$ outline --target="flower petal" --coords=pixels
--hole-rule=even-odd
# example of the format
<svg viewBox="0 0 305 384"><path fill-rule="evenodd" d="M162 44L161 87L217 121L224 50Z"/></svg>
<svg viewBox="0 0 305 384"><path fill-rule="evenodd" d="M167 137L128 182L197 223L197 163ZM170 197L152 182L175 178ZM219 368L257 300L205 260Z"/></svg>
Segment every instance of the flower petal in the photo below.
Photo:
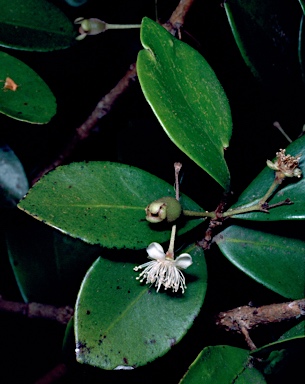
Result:
<svg viewBox="0 0 305 384"><path fill-rule="evenodd" d="M153 242L148 246L146 250L148 254L148 257L152 259L156 259L158 260L165 259L165 254L163 248L159 243Z"/></svg>
<svg viewBox="0 0 305 384"><path fill-rule="evenodd" d="M189 267L193 262L192 263L192 258L189 254L185 253L177 257L175 261L175 266L180 269L185 269Z"/></svg>

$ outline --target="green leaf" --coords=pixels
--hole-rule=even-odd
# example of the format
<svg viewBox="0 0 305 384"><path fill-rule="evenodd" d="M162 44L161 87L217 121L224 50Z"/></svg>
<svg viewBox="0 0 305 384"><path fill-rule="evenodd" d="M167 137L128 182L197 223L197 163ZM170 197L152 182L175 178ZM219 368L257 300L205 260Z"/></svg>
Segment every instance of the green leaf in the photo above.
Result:
<svg viewBox="0 0 305 384"><path fill-rule="evenodd" d="M29 51L50 51L70 47L74 41L76 33L70 20L56 7L48 1L44 0L29 0L25 1L21 0L0 0L0 7L1 11L0 18L0 46Z"/></svg>
<svg viewBox="0 0 305 384"><path fill-rule="evenodd" d="M127 262L123 263L100 258L91 267L83 281L75 308L75 321L76 357L79 362L105 369L133 368L144 365L169 351L175 344L179 342L191 326L201 307L204 299L207 283L206 265L202 249L197 246L193 245L182 251L191 254L194 263L184 272L187 288L184 294L165 291L161 288L158 294L155 287L150 287L136 280L137 273L132 270L135 264ZM145 252L141 252L143 259L147 261Z"/></svg>
<svg viewBox="0 0 305 384"><path fill-rule="evenodd" d="M304 297L305 285L305 242L298 240L274 235L237 226L231 226L213 238L224 255L236 266L245 273L258 282L281 295L288 298L299 299Z"/></svg>
<svg viewBox="0 0 305 384"><path fill-rule="evenodd" d="M0 207L14 207L18 202L26 193L29 187L27 179L22 165L17 157L8 145L0 145Z"/></svg>
<svg viewBox="0 0 305 384"><path fill-rule="evenodd" d="M263 81L265 85L277 80L282 82L290 78L293 71L298 72L299 68L295 51L296 47L294 43L297 42L297 34L295 34L300 20L292 16L287 23L287 14L291 14L291 4L270 0L251 0L247 1L239 0L229 0L224 2L224 6L232 32L243 59L255 77Z"/></svg>
<svg viewBox="0 0 305 384"><path fill-rule="evenodd" d="M69 3L69 5L74 7L78 7L86 3L89 0L65 0L68 5Z"/></svg>
<svg viewBox="0 0 305 384"><path fill-rule="evenodd" d="M11 78L18 86L16 90L14 91L5 88L0 89L0 112L15 119L31 123L40 124L44 124L49 122L56 112L56 101L54 96L49 88L43 80L28 66L19 60L3 52L0 52L0 79L4 87L4 85L7 77Z"/></svg>
<svg viewBox="0 0 305 384"><path fill-rule="evenodd" d="M149 224L145 218L145 207L154 200L164 196L174 196L174 188L162 180L140 169L123 164L106 162L92 162L88 163L75 163L57 168L38 181L23 200L17 206L34 217L74 237L80 238L88 243L97 244L110 248L130 248L139 249L147 247L150 243L155 241L161 243L170 240L171 225L159 224ZM178 234L183 234L201 223L203 219L191 220L178 226ZM184 209L203 211L200 207L186 196L181 195L181 203Z"/></svg>
<svg viewBox="0 0 305 384"><path fill-rule="evenodd" d="M304 320L298 324L287 331L279 338L279 341L284 341L291 340L297 338L304 338L305 336L305 320Z"/></svg>
<svg viewBox="0 0 305 384"><path fill-rule="evenodd" d="M305 220L305 201L304 197L305 189L305 162L304 158L305 154L305 135L304 135L289 145L286 150L286 154L296 155L300 154L301 156L299 167L302 171L302 178L287 178L274 194L272 198L267 201L270 205L281 202L289 198L293 203L293 205L284 205L270 209L269 213L257 212L251 212L232 216L237 219L242 219L260 221L296 220ZM258 202L265 194L273 182L275 174L276 173L266 166L266 168L258 175L241 195L236 203L230 208L244 207L248 207Z"/></svg>
<svg viewBox="0 0 305 384"><path fill-rule="evenodd" d="M277 341L270 343L251 352L252 356L263 356L273 351L278 350L282 350L288 348L292 346L296 343L300 343L304 344L305 332L305 320L304 320L284 333Z"/></svg>
<svg viewBox="0 0 305 384"><path fill-rule="evenodd" d="M44 303L55 303L58 299L58 292L57 290L58 284L55 261L52 244L53 237L51 229L23 215L24 219L18 215L13 224L6 229L6 240L9 258L15 277L17 284L23 299L26 302L34 301Z"/></svg>
<svg viewBox="0 0 305 384"><path fill-rule="evenodd" d="M139 52L137 62L137 72L144 95L152 108L163 128L169 137L178 147L182 151L203 169L207 172L224 188L228 187L230 176L224 157L224 148L228 147L232 129L232 122L230 109L226 95L213 70L202 56L188 45L176 39L162 27L148 18L143 18L141 30L141 42L145 49Z"/></svg>
<svg viewBox="0 0 305 384"><path fill-rule="evenodd" d="M287 358L292 355L298 355L300 351L304 353L305 321L303 321L298 324L286 332L275 342L266 345L251 352L251 355L263 361L264 371L265 374L271 374L280 371L285 364Z"/></svg>
<svg viewBox="0 0 305 384"><path fill-rule="evenodd" d="M305 14L305 1L303 0L299 0L300 5L304 14Z"/></svg>
<svg viewBox="0 0 305 384"><path fill-rule="evenodd" d="M305 35L304 37L305 32L304 27L305 27L304 22L304 14L301 19L299 32L298 49L298 53L299 61L301 69L302 74L303 82L305 81L305 46L304 48L305 40Z"/></svg>
<svg viewBox="0 0 305 384"><path fill-rule="evenodd" d="M86 244L80 240L74 239L36 221L18 211L19 215L15 218L11 225L6 227L6 240L9 258L20 292L25 302L35 301L44 303L65 305L69 304L74 305L81 282L87 270L100 252L99 247Z"/></svg>
<svg viewBox="0 0 305 384"><path fill-rule="evenodd" d="M180 382L180 384L215 384L234 383L245 384L254 383L258 384L266 382L261 373L252 367L251 360L249 356L249 351L238 348L225 345L219 345L215 346L210 346L203 349L189 368L189 370Z"/></svg>

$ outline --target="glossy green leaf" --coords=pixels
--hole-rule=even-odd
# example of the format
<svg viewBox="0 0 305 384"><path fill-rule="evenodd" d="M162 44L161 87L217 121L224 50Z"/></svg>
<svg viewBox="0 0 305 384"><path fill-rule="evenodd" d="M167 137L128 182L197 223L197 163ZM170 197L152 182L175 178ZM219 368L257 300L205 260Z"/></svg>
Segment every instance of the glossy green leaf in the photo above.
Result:
<svg viewBox="0 0 305 384"><path fill-rule="evenodd" d="M8 145L0 145L0 207L14 207L18 202L26 193L29 187L27 179L22 165L17 157Z"/></svg>
<svg viewBox="0 0 305 384"><path fill-rule="evenodd" d="M215 346L210 346L203 349L189 368L189 370L180 382L180 384L218 384L231 383L248 384L253 382L257 384L266 383L265 379L260 372L253 368L249 354L249 351L238 348L225 345L219 345Z"/></svg>
<svg viewBox="0 0 305 384"><path fill-rule="evenodd" d="M49 122L56 112L56 101L54 96L50 89L42 79L28 66L19 60L3 52L0 52L0 80L3 88L7 77L13 80L18 86L15 91L4 88L0 89L0 112L15 119L31 123L40 124L44 124Z"/></svg>
<svg viewBox="0 0 305 384"><path fill-rule="evenodd" d="M145 364L163 355L179 342L191 326L201 307L204 299L207 283L206 265L202 248L193 245L180 252L188 252L193 257L193 263L184 273L186 280L187 288L184 294L180 292L174 293L161 289L157 294L155 287L151 287L136 280L138 273L133 271L135 264L130 262L117 262L107 259L100 258L92 265L82 283L75 309L75 322L76 356L79 362L109 370L118 369L131 369ZM145 251L141 251L141 262L147 260Z"/></svg>
<svg viewBox="0 0 305 384"><path fill-rule="evenodd" d="M291 14L291 3L271 0L251 0L247 1L239 0L229 0L223 3L235 41L246 64L250 69L254 76L263 81L267 84L277 80L282 82L291 75L292 69L298 71L299 67L295 50L298 37L296 32L300 19L292 16L287 23L287 14Z"/></svg>
<svg viewBox="0 0 305 384"><path fill-rule="evenodd" d="M268 201L270 205L289 199L293 202L293 205L283 205L269 210L269 213L253 212L233 216L234 218L239 219L262 221L293 220L305 220L305 198L304 200L305 189L305 135L304 135L289 145L286 150L286 153L295 156L299 154L302 155L299 167L302 171L302 175L301 179L295 178L287 178ZM274 179L275 172L266 166L262 172L258 175L241 195L236 203L230 208L243 207L248 207L256 203L266 194Z"/></svg>
<svg viewBox="0 0 305 384"><path fill-rule="evenodd" d="M143 18L141 33L141 42L145 49L139 52L137 63L137 72L144 95L170 139L190 158L213 177L217 182L225 188L228 186L230 175L224 157L224 148L228 147L232 128L231 112L226 95L213 70L202 56L195 50L188 45L176 39L162 27L148 18Z"/></svg>
<svg viewBox="0 0 305 384"><path fill-rule="evenodd" d="M9 0L0 0L0 45L6 47L30 51L48 51L66 48L71 46L76 36L76 32L70 20L58 8L48 1L44 0Z"/></svg>
<svg viewBox="0 0 305 384"><path fill-rule="evenodd" d="M92 162L88 163L75 163L57 168L38 181L23 200L17 206L34 217L70 235L81 239L92 244L98 244L110 248L131 248L138 249L145 248L153 241L161 243L170 240L171 225L161 224L149 224L145 218L145 207L154 200L164 196L174 196L174 188L162 180L146 172L134 167L117 163L103 162ZM178 234L182 234L200 224L202 220L190 220L178 226ZM184 209L201 210L201 208L188 197L181 195L181 203Z"/></svg>
<svg viewBox="0 0 305 384"><path fill-rule="evenodd" d="M213 238L224 255L236 266L245 273L258 282L264 285L268 288L287 298L299 299L305 296L305 242L299 240L277 236L266 233L237 226L231 226Z"/></svg>

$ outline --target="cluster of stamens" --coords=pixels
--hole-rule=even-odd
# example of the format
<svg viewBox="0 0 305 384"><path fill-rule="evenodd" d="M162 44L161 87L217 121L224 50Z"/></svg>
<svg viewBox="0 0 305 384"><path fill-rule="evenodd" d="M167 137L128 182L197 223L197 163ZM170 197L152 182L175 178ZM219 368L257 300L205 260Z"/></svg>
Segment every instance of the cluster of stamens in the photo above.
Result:
<svg viewBox="0 0 305 384"><path fill-rule="evenodd" d="M274 163L267 159L267 163L268 167L278 172L280 172L286 177L296 177L300 178L302 174L302 170L298 168L299 162L301 155L293 156L289 154L286 155L286 150L284 149L280 149L276 154L277 159Z"/></svg>

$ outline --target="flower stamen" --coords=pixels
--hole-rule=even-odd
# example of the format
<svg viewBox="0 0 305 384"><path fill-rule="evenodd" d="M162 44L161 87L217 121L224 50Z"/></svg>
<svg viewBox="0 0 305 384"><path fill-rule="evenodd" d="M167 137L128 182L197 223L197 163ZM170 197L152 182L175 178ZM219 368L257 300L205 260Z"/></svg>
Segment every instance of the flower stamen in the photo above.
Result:
<svg viewBox="0 0 305 384"><path fill-rule="evenodd" d="M152 243L147 247L148 257L153 260L136 267L133 269L136 271L144 269L136 279L143 283L146 279L146 284L155 284L158 293L163 284L165 290L170 289L174 292L177 292L180 288L184 294L186 287L185 277L180 269L185 269L192 264L192 259L190 255L185 253L181 255L176 259L169 257L165 254L161 245L157 243Z"/></svg>

